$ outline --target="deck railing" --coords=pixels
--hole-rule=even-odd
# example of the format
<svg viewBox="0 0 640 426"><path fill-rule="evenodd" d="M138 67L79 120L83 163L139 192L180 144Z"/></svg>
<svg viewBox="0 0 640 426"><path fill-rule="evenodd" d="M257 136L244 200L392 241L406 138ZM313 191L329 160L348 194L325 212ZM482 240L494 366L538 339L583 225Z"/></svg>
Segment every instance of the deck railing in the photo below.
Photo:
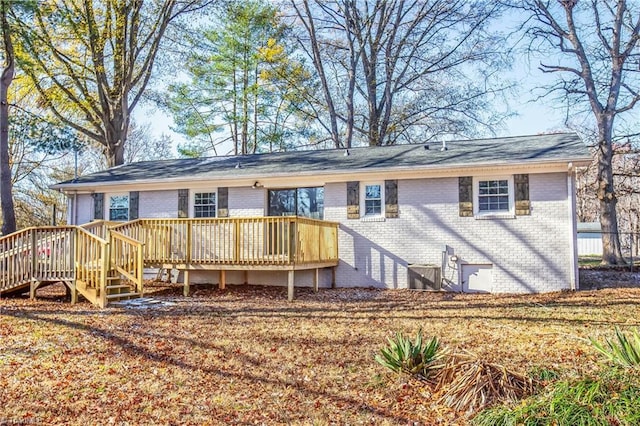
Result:
<svg viewBox="0 0 640 426"><path fill-rule="evenodd" d="M81 282L86 288L92 288L96 290L96 295L101 299L101 306L105 306L106 288L107 279L110 263L108 248L109 246L108 241L97 236L89 232L82 228L76 228L74 257L75 261L75 277L77 282Z"/></svg>
<svg viewBox="0 0 640 426"><path fill-rule="evenodd" d="M1 268L0 283L0 289L9 289L31 279L31 271L32 265L31 261L32 239L32 229L26 229L0 238L0 264Z"/></svg>
<svg viewBox="0 0 640 426"><path fill-rule="evenodd" d="M331 262L338 260L337 232L338 228L337 223L298 217L253 217L249 218L158 219L140 219L111 227L110 229L143 243L144 263L149 264L206 264L210 265L283 266Z"/></svg>
<svg viewBox="0 0 640 426"><path fill-rule="evenodd" d="M143 255L143 244L137 240L113 230L108 232L109 237L111 254L110 256L111 266L118 273L133 284L137 292L143 293L143 270L144 266Z"/></svg>
<svg viewBox="0 0 640 426"><path fill-rule="evenodd" d="M93 234L103 239L107 239L107 231L109 227L114 226L119 224L119 222L102 220L96 220L79 226L92 234Z"/></svg>
<svg viewBox="0 0 640 426"><path fill-rule="evenodd" d="M49 227L27 228L15 233L0 238L0 290L10 289L33 280L44 281L67 280L73 279L73 238L75 226L66 227Z"/></svg>

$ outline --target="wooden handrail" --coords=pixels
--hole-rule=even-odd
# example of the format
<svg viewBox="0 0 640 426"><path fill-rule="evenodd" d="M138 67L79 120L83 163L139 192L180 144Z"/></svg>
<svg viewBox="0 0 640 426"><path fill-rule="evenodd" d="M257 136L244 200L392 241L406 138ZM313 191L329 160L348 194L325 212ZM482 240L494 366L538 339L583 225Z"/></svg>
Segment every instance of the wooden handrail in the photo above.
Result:
<svg viewBox="0 0 640 426"><path fill-rule="evenodd" d="M33 228L29 228L4 236L0 238L0 290L9 289L31 280L32 273L31 268L31 259L33 251L32 240Z"/></svg>
<svg viewBox="0 0 640 426"><path fill-rule="evenodd" d="M144 266L143 253L143 244L132 238L113 230L109 230L111 251L110 255L111 267L121 274L127 279L132 282L139 293L143 293L143 270Z"/></svg>
<svg viewBox="0 0 640 426"><path fill-rule="evenodd" d="M91 288L95 290L98 300L99 305L103 308L106 304L106 288L108 272L110 263L108 250L109 246L109 242L80 227L76 227L74 243L75 280L82 283L87 288Z"/></svg>
<svg viewBox="0 0 640 426"><path fill-rule="evenodd" d="M106 236L106 231L112 226L119 224L119 222L110 221L104 220L95 220L85 224L79 225L79 227L87 231L104 239Z"/></svg>

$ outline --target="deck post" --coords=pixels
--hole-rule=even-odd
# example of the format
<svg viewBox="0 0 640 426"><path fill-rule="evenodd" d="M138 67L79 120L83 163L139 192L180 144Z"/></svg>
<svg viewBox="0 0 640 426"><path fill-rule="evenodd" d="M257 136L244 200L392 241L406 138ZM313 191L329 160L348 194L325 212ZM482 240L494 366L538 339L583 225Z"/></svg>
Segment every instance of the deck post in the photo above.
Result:
<svg viewBox="0 0 640 426"><path fill-rule="evenodd" d="M78 292L77 292L75 280L67 284L70 290L71 302L71 304L76 304L77 302L78 296Z"/></svg>
<svg viewBox="0 0 640 426"><path fill-rule="evenodd" d="M33 279L32 279L30 283L30 287L29 294L30 299L33 300L36 298L36 291L40 283L37 281Z"/></svg>
<svg viewBox="0 0 640 426"><path fill-rule="evenodd" d="M30 253L31 257L30 273L29 277L33 280L34 276L36 275L37 267L38 255L37 250L38 252L37 241L37 230L32 228L31 233L31 249Z"/></svg>
<svg viewBox="0 0 640 426"><path fill-rule="evenodd" d="M110 232L107 228L105 236L107 243L101 246L101 262L99 274L99 298L98 303L101 308L105 308L107 304L106 292L107 280L108 275L111 268L111 237Z"/></svg>
<svg viewBox="0 0 640 426"><path fill-rule="evenodd" d="M331 288L334 289L336 288L336 267L332 267L331 270L332 275L331 284Z"/></svg>
<svg viewBox="0 0 640 426"><path fill-rule="evenodd" d="M288 271L288 299L289 301L293 301L294 297L294 280L295 276L294 275L295 273L293 269L292 269Z"/></svg>
<svg viewBox="0 0 640 426"><path fill-rule="evenodd" d="M219 288L220 290L224 290L226 287L226 271L224 270L220 270L219 273Z"/></svg>
<svg viewBox="0 0 640 426"><path fill-rule="evenodd" d="M183 294L186 298L187 297L189 296L190 284L190 271L186 269L182 272L184 273L183 280L184 281Z"/></svg>
<svg viewBox="0 0 640 426"><path fill-rule="evenodd" d="M316 294L318 292L319 280L319 268L316 268L313 272L313 290Z"/></svg>
<svg viewBox="0 0 640 426"><path fill-rule="evenodd" d="M244 270L243 279L244 285L248 285L248 275L249 271L248 270Z"/></svg>

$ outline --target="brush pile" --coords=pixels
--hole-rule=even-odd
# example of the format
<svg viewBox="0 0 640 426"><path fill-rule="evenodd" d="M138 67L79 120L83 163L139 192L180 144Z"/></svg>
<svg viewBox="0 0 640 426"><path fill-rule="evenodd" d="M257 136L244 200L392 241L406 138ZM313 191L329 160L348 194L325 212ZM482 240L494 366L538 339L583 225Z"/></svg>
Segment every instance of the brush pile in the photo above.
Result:
<svg viewBox="0 0 640 426"><path fill-rule="evenodd" d="M535 387L534 381L525 375L510 371L503 366L486 362L468 355L451 355L435 375L436 387L442 393L437 403L443 403L455 410L471 414L499 402L515 401L532 394Z"/></svg>

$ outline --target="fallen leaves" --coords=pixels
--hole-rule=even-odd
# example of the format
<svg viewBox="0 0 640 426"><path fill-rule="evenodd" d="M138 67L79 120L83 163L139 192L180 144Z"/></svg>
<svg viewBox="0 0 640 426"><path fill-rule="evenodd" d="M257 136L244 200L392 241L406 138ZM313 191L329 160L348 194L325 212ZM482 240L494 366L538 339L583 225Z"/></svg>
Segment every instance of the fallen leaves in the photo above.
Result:
<svg viewBox="0 0 640 426"><path fill-rule="evenodd" d="M639 289L624 289L528 296L468 295L361 289L324 290L316 295L307 289L297 289L296 302L287 302L285 288L240 286L221 291L207 287L197 287L193 297L182 298L180 288L160 289L152 296L173 304L151 309L98 309L85 302L75 305L60 302L65 290L49 287L40 300L0 299L0 397L3 418L20 419L30 414L45 424L211 424L232 423L255 424L465 424L464 417L443 405L422 383L387 374L372 358L396 330L414 334L421 327L427 335L438 335L445 344L464 348L486 361L523 373L533 366L553 364L559 368L589 370L597 362L584 338L610 333L614 324L625 324L636 319Z"/></svg>

